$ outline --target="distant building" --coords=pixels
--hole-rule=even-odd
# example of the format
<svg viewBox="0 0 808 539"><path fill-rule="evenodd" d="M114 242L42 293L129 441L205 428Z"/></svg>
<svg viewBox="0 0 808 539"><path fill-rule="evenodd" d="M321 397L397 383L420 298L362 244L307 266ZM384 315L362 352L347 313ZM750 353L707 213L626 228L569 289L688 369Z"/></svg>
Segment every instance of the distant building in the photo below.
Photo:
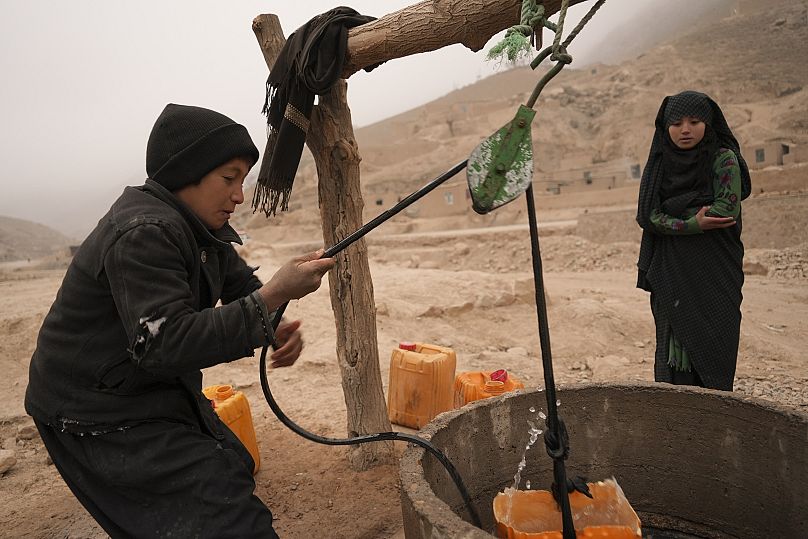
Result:
<svg viewBox="0 0 808 539"><path fill-rule="evenodd" d="M454 181L448 184L441 185L418 202L407 214L413 217L441 217L457 215L463 215L471 210L471 196L466 181Z"/></svg>
<svg viewBox="0 0 808 539"><path fill-rule="evenodd" d="M804 163L808 162L808 146L790 146L787 154L783 155L783 165L790 165L798 163Z"/></svg>
<svg viewBox="0 0 808 539"><path fill-rule="evenodd" d="M776 142L753 145L745 149L744 153L748 166L752 169L759 169L771 166L780 166L784 165L784 158L791 153L791 147L787 144Z"/></svg>
<svg viewBox="0 0 808 539"><path fill-rule="evenodd" d="M562 159L558 169L536 174L535 182L543 188L539 190L555 194L617 188L636 183L641 179L642 166L626 158L594 163L589 155L581 155Z"/></svg>
<svg viewBox="0 0 808 539"><path fill-rule="evenodd" d="M573 158L563 159L558 170L547 172L535 171L533 179L534 191L536 195L569 193L609 189L638 184L642 173L642 166L626 158L592 164L589 156L577 159ZM455 179L438 187L402 212L406 216L414 218L429 218L462 215L472 212L471 196L466 181ZM405 194L389 191L397 182L369 186L366 196L365 219L370 219L396 204Z"/></svg>

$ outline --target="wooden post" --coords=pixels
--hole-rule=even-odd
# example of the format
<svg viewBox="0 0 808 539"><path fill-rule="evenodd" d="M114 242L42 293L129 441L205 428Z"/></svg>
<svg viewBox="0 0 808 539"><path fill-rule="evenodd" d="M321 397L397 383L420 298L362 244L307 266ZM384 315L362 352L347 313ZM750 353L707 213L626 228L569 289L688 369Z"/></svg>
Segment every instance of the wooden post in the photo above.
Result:
<svg viewBox="0 0 808 539"><path fill-rule="evenodd" d="M343 77L347 78L364 67L392 59L433 50L459 42L475 51L480 50L494 34L518 22L521 0L425 0L350 30ZM347 410L349 436L390 431L380 376L374 296L365 240L361 239L337 257L336 267L329 275L331 300L337 326L337 352ZM313 153L318 173L318 192L325 245L332 245L361 226L363 205L359 179L359 155L346 98L347 86L345 80L340 80L326 95L321 96L312 116L306 144ZM260 15L253 20L253 29L270 70L285 41L279 20L276 15ZM364 470L378 463L389 462L394 458L392 441L350 446L349 460L354 469ZM559 10L561 0L544 0L547 17ZM585 0L570 0L571 6Z"/></svg>
<svg viewBox="0 0 808 539"><path fill-rule="evenodd" d="M337 353L347 411L347 427L348 437L391 431L380 375L374 296L365 240L361 239L336 256L336 267L329 274L330 296L337 329ZM306 142L313 155L318 173L318 189L324 244L329 247L361 227L364 202L361 195L359 176L360 158L347 102L345 80L339 80L328 93L320 97L312 115ZM253 22L253 28L267 64L271 68L285 41L279 20L276 15L259 15ZM348 460L355 470L365 470L378 464L394 462L395 456L393 442L388 441L349 446Z"/></svg>

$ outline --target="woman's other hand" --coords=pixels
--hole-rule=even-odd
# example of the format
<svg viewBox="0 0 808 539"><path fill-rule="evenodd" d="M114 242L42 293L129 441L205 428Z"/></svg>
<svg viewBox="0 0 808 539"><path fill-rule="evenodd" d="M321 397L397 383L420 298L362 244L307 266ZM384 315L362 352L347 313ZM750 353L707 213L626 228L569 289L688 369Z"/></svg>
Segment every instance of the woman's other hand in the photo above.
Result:
<svg viewBox="0 0 808 539"><path fill-rule="evenodd" d="M734 218L730 217L710 217L705 214L710 210L710 206L703 206L695 216L697 223L702 231L713 229L727 228L735 225L736 222Z"/></svg>
<svg viewBox="0 0 808 539"><path fill-rule="evenodd" d="M285 367L293 365L299 357L303 347L303 342L301 333L299 329L301 325L301 321L297 320L289 323L282 322L275 332L275 340L278 348L270 355L271 360L270 364L271 368Z"/></svg>

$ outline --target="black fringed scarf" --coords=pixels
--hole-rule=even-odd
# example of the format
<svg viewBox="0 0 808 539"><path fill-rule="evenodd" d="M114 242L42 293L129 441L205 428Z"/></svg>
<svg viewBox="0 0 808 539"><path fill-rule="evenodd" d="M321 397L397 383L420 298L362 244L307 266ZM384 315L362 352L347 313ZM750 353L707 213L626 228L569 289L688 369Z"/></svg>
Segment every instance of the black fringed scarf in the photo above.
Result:
<svg viewBox="0 0 808 539"><path fill-rule="evenodd" d="M290 195L308 131L315 95L324 95L340 77L345 59L349 29L373 21L374 17L365 16L348 7L337 7L313 18L293 33L286 42L272 68L266 84L267 90L266 98L262 112L268 116L268 138L253 199L253 211L260 209L268 216L275 214L279 204L281 211L287 210Z"/></svg>

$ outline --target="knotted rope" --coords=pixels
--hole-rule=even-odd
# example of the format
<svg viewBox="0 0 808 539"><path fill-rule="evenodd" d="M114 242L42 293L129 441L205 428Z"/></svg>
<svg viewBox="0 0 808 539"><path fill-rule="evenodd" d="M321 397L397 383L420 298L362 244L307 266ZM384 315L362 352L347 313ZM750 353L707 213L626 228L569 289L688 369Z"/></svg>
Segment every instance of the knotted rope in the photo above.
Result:
<svg viewBox="0 0 808 539"><path fill-rule="evenodd" d="M487 54L487 60L493 60L499 58L506 58L510 63L514 63L521 57L530 53L531 45L535 44L537 49L541 48L542 29L546 28L554 32L554 39L551 49L551 60L558 61L568 64L572 62L572 58L566 50L570 44L605 2L605 0L598 0L562 43L561 39L570 0L561 0L558 23L554 23L545 16L546 12L544 4L535 0L522 0L520 16L520 24L510 27L502 40L491 48ZM534 61L530 64L534 68L539 63ZM543 59L548 56L544 54Z"/></svg>
<svg viewBox="0 0 808 539"><path fill-rule="evenodd" d="M505 56L513 64L519 57L529 54L532 45L537 43L540 48L541 38L541 29L551 23L546 19L544 5L539 3L535 0L522 0L520 23L509 28L501 41L489 50L486 59L491 60Z"/></svg>

